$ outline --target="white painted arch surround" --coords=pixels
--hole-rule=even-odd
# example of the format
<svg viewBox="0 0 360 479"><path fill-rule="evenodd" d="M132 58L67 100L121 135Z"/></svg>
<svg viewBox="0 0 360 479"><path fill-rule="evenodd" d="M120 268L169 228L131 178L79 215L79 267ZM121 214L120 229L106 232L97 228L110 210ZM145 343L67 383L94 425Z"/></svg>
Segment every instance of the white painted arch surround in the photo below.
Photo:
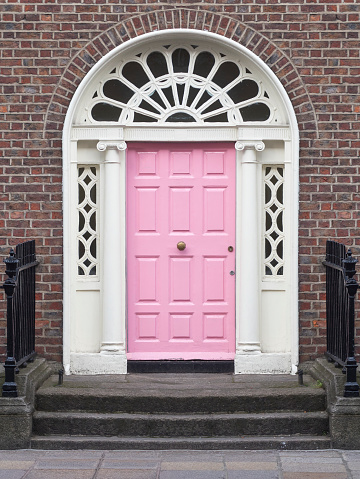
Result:
<svg viewBox="0 0 360 479"><path fill-rule="evenodd" d="M298 183L299 142L297 122L293 108L284 88L270 68L248 49L228 39L212 33L181 29L174 29L146 34L120 45L101 59L86 76L75 93L66 116L63 135L64 276L64 323L63 361L66 374L122 374L127 372L126 342L126 262L125 227L125 187L126 142L137 141L189 142L194 141L231 141L237 149L237 220L236 263L243 266L237 274L236 293L236 344L235 373L296 373L298 361ZM232 49L249 62L261 74L268 79L283 109L285 120L281 125L242 124L238 127L222 125L199 127L173 123L165 126L79 125L75 121L85 95L115 60L139 43L168 38L181 44L181 40L189 37ZM114 239L114 230L107 246L106 219L101 224L101 252L102 272L99 282L79 282L76 277L76 244L74 203L77 197L77 164L94 164L91 155L87 161L87 148L94 149L99 141L108 146L105 151L96 153L102 178L106 167L111 164L118 177L117 199L120 205L115 229L121 246L109 262L104 252ZM285 222L285 274L281 278L263 277L261 271L262 242L260 224L262 218L260 185L263 164L284 165L285 184L284 197L286 207ZM88 324L79 311L78 292L86 292L87 314L92 314L93 305L98 303L98 311ZM113 296L118 323L112 325L102 317L107 315L105 295ZM99 336L99 346L86 343L94 324ZM285 294L280 313L274 310L280 291ZM106 347L104 335L116 335L113 347ZM276 334L284 338L282 346L277 345ZM103 271L111 266L111 280ZM248 200L254 185L257 194ZM106 201L102 184L101 202ZM118 264L118 274L114 274L114 264ZM114 317L114 307L107 312ZM99 298L88 301L92 294ZM249 213L252 199L255 203ZM109 169L107 178L113 177ZM114 297L113 291L121 292ZM108 284L104 290L104 279Z"/></svg>

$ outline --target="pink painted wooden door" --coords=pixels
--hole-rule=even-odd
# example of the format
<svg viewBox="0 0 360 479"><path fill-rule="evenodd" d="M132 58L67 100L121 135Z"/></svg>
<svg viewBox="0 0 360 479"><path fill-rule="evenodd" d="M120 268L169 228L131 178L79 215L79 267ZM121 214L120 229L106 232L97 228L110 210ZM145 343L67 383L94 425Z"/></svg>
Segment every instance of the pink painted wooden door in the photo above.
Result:
<svg viewBox="0 0 360 479"><path fill-rule="evenodd" d="M129 148L127 158L127 232L128 359L233 359L235 351L235 276L229 273L235 271L235 150L233 144L173 144L132 144ZM178 250L177 243L183 241L186 245L185 250Z"/></svg>

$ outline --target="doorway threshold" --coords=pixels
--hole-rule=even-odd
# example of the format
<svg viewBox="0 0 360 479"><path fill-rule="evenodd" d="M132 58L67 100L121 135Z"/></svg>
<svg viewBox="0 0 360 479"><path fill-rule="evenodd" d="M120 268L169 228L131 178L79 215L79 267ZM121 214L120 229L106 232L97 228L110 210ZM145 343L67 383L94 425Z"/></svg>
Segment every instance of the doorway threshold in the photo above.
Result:
<svg viewBox="0 0 360 479"><path fill-rule="evenodd" d="M234 360L205 360L207 361L199 360L128 360L127 365L127 369L128 373L234 373Z"/></svg>

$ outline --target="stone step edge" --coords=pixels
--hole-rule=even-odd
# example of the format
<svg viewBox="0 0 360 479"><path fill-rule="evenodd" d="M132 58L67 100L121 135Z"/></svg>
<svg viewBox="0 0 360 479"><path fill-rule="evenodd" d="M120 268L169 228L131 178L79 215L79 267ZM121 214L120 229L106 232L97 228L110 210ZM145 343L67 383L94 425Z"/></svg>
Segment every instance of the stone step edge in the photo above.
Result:
<svg viewBox="0 0 360 479"><path fill-rule="evenodd" d="M255 388L246 389L240 388L232 390L227 388L222 392L215 388L202 390L181 390L181 384L178 389L174 388L166 388L160 389L152 388L148 392L137 388L132 389L128 387L114 389L100 392L96 387L92 388L71 387L59 386L55 385L51 387L43 387L37 390L37 396L41 397L62 398L66 397L71 398L80 396L83 398L93 398L102 399L108 397L112 399L117 398L121 399L126 398L142 399L149 398L153 398L168 399L172 397L181 398L197 398L201 399L208 398L234 398L238 397L242 398L251 397L261 398L304 397L310 396L313 397L326 396L325 391L321 388L304 387L300 388L289 387L264 389L260 390Z"/></svg>
<svg viewBox="0 0 360 479"><path fill-rule="evenodd" d="M33 415L33 420L40 419L59 419L63 420L70 419L75 419L90 420L95 419L99 420L130 419L146 421L157 421L161 420L176 421L185 421L204 420L241 419L254 420L275 418L280 420L287 419L295 419L312 418L316 419L321 418L323 419L328 417L327 411L295 412L278 412L244 413L223 413L209 414L205 413L201 414L196 413L170 414L148 413L150 414L136 413L95 413L72 411L51 412L45 411L35 411Z"/></svg>
<svg viewBox="0 0 360 479"><path fill-rule="evenodd" d="M157 438L109 437L95 436L91 437L77 436L33 436L31 440L31 449L67 450L71 449L124 450L161 450L181 449L204 450L271 450L304 450L327 449L332 448L331 438L328 436L315 436L297 435L295 436L257 436L229 437L205 438L207 437L184 438Z"/></svg>
<svg viewBox="0 0 360 479"><path fill-rule="evenodd" d="M120 411L132 413L146 414L154 412L159 413L181 413L185 412L202 414L203 413L219 413L226 412L231 413L239 411L245 413L286 411L290 412L308 410L313 412L326 410L326 399L325 395L273 397L235 396L210 396L205 397L189 396L168 397L138 396L117 396L113 397L85 396L37 395L35 410L53 412L68 411L95 412L99 411L113 413Z"/></svg>

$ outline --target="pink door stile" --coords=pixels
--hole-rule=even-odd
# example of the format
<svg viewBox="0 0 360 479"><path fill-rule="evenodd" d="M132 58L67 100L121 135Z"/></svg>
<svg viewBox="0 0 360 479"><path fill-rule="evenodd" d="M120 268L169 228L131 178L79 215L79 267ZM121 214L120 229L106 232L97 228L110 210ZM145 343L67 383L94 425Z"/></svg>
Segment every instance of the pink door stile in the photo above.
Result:
<svg viewBox="0 0 360 479"><path fill-rule="evenodd" d="M235 149L233 144L223 143L213 143L209 145L201 143L181 144L177 143L129 144L127 156L127 277L128 359L202 359L207 360L233 359L235 354L235 275L229 274L235 270ZM184 242L187 246L181 251L177 246L179 242Z"/></svg>

